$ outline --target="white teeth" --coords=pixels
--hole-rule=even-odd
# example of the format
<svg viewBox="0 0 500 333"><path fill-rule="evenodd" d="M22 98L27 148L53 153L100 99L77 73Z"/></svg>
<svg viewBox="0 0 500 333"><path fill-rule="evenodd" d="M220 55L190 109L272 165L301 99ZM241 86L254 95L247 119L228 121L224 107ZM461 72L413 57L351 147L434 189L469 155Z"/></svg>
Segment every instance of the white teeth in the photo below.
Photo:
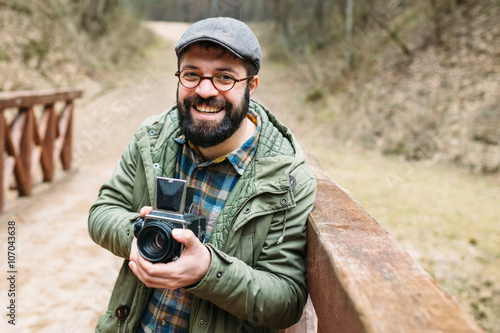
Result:
<svg viewBox="0 0 500 333"><path fill-rule="evenodd" d="M197 111L207 113L216 113L220 111L221 109L216 108L212 107L202 106L198 106L196 107Z"/></svg>

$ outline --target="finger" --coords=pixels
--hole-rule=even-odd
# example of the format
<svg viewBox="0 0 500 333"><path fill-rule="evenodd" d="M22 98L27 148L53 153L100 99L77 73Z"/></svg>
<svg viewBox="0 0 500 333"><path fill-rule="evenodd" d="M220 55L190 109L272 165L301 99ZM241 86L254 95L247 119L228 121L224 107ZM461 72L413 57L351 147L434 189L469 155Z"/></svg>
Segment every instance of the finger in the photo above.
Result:
<svg viewBox="0 0 500 333"><path fill-rule="evenodd" d="M140 273L138 272L137 265L135 262L131 261L129 261L128 265L130 269L131 269L135 276L136 275L139 279L140 277Z"/></svg>
<svg viewBox="0 0 500 333"><path fill-rule="evenodd" d="M129 267L137 277L138 279L144 283L147 287L152 288L165 288L165 286L163 283L159 283L156 278L153 278L149 276L142 274L143 270L139 268L141 266L134 262L129 262Z"/></svg>
<svg viewBox="0 0 500 333"><path fill-rule="evenodd" d="M172 230L172 235L175 240L183 244L187 247L195 246L198 241L199 243L199 240L197 239L192 231L188 229L175 228L173 229Z"/></svg>
<svg viewBox="0 0 500 333"><path fill-rule="evenodd" d="M137 238L134 237L133 241L132 241L130 253L129 260L134 262L137 261L138 252L137 245Z"/></svg>
<svg viewBox="0 0 500 333"><path fill-rule="evenodd" d="M169 279L164 276L156 276L162 274L158 270L159 267L157 266L162 264L153 264L139 256L137 262L130 262L129 266L137 277L149 288L170 288Z"/></svg>
<svg viewBox="0 0 500 333"><path fill-rule="evenodd" d="M128 264L129 267L137 278L141 281L146 284L145 280L138 268L138 266L136 262L130 261Z"/></svg>
<svg viewBox="0 0 500 333"><path fill-rule="evenodd" d="M172 263L159 263L153 264L146 260L141 257L138 267L141 272L141 274L143 281L148 287L153 288L159 288L176 289L184 286L182 283L182 275L174 269L172 269Z"/></svg>
<svg viewBox="0 0 500 333"><path fill-rule="evenodd" d="M153 208L154 207L149 206L145 206L140 209L140 215L143 217L148 214L152 212Z"/></svg>
<svg viewBox="0 0 500 333"><path fill-rule="evenodd" d="M142 276L146 278L155 276L157 274L155 265L149 261L145 259L140 255L138 255L136 262L138 271L139 271Z"/></svg>

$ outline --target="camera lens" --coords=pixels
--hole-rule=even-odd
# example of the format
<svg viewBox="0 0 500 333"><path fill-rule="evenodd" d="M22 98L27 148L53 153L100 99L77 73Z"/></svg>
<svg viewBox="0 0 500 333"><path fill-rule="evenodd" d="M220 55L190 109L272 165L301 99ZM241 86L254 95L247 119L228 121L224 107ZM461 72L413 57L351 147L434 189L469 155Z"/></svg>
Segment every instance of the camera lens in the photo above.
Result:
<svg viewBox="0 0 500 333"><path fill-rule="evenodd" d="M163 246L165 239L162 234L157 234L155 238L155 243L156 247L160 249L164 247Z"/></svg>
<svg viewBox="0 0 500 333"><path fill-rule="evenodd" d="M139 252L145 259L153 263L164 262L171 261L174 255L177 251L180 245L181 244L174 240L171 233L173 228L167 221L148 221L137 236L137 244Z"/></svg>

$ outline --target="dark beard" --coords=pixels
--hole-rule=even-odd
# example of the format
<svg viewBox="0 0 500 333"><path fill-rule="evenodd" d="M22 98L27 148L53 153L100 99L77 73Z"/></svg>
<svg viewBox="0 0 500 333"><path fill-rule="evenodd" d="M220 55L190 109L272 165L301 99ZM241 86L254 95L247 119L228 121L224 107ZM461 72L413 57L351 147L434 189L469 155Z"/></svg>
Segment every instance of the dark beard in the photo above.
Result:
<svg viewBox="0 0 500 333"><path fill-rule="evenodd" d="M223 100L219 100L215 98L204 99L197 95L189 96L180 104L177 91L177 104L179 111L181 130L187 140L197 147L206 148L215 146L223 142L232 136L239 128L247 114L250 100L250 93L248 84L244 96L240 104L235 106L228 102ZM204 104L211 107L224 108L226 113L222 121L217 124L207 121L194 123L190 113L190 106L200 105Z"/></svg>

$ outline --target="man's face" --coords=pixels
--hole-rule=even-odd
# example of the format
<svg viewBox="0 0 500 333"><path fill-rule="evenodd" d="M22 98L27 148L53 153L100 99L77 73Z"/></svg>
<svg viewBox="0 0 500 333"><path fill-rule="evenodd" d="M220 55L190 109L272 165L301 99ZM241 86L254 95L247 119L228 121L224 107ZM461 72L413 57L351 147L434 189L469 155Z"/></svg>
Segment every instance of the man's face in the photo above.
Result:
<svg viewBox="0 0 500 333"><path fill-rule="evenodd" d="M223 142L235 133L246 116L251 95L257 86L255 80L239 82L230 90L226 92L220 92L215 88L210 80L203 79L195 89L188 89L179 84L177 92L177 103L179 111L182 132L188 140L196 146L206 148L215 146ZM195 44L182 57L179 70L194 69L202 76L210 77L219 72L227 72L237 79L247 76L242 61L228 52L223 54L222 50L215 48L205 48Z"/></svg>

